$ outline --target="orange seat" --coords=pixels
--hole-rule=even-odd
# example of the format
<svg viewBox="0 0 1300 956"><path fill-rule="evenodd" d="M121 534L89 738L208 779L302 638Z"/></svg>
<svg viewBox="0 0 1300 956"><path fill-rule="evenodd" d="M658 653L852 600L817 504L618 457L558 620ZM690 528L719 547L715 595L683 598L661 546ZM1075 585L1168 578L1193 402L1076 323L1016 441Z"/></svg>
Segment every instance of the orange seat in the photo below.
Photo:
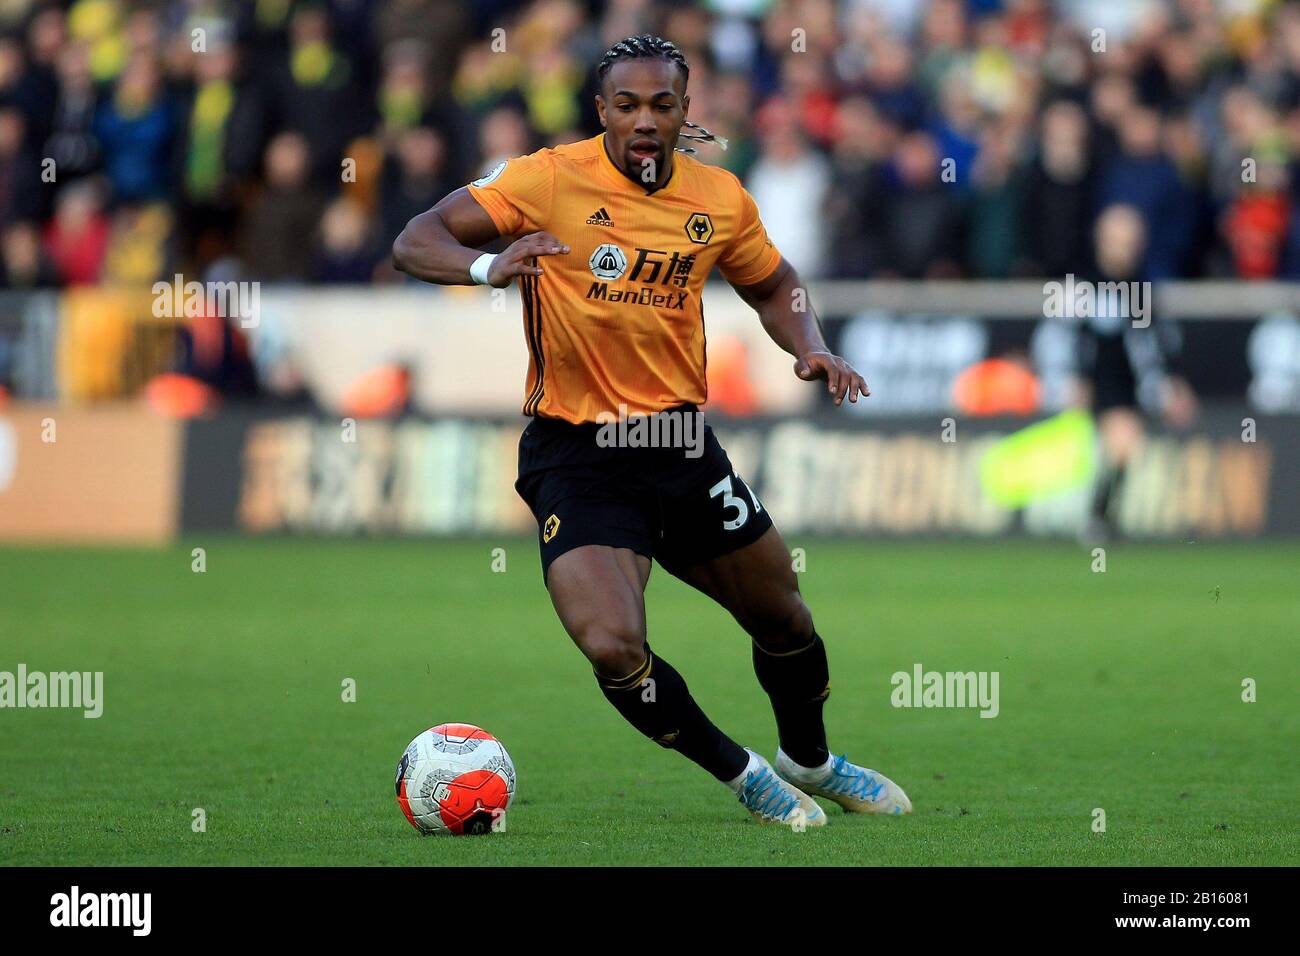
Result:
<svg viewBox="0 0 1300 956"><path fill-rule="evenodd" d="M758 398L749 372L748 350L744 341L734 336L720 336L708 343L707 383L708 395L707 408L729 415L738 416L748 416L758 412Z"/></svg>
<svg viewBox="0 0 1300 956"><path fill-rule="evenodd" d="M953 390L955 404L961 413L972 416L1029 415L1038 411L1041 391L1039 381L1030 370L1020 363L1002 358L989 358L968 367L955 380Z"/></svg>
<svg viewBox="0 0 1300 956"><path fill-rule="evenodd" d="M344 392L341 403L343 415L356 418L370 418L391 417L401 414L407 405L410 397L410 371L402 366L383 366L365 373L355 380Z"/></svg>
<svg viewBox="0 0 1300 956"><path fill-rule="evenodd" d="M152 410L161 415L168 417L185 419L198 417L214 411L220 405L220 396L214 389L196 378L174 373L165 373L155 377L146 384L144 393L146 401Z"/></svg>

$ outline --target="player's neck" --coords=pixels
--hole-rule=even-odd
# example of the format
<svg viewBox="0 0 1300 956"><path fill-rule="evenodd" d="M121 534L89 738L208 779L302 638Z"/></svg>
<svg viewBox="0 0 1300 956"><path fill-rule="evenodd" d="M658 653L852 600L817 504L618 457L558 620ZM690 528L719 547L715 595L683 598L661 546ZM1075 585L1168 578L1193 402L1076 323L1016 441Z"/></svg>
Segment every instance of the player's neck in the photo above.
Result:
<svg viewBox="0 0 1300 956"><path fill-rule="evenodd" d="M668 184L673 174L675 165L673 151L669 150L665 158L664 169L659 170L659 177L654 181L653 188L646 188L651 185L643 180L640 175L628 172L609 152L609 146L608 133L602 138L603 148L612 165L623 175L632 182L646 190L647 195L657 192Z"/></svg>

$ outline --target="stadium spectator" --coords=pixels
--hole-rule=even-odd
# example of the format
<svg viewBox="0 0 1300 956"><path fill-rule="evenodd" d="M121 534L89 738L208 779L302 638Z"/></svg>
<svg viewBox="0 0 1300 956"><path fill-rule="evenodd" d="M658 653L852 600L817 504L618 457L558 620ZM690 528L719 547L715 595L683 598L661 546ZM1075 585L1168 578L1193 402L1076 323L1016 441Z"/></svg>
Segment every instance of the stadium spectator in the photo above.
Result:
<svg viewBox="0 0 1300 956"><path fill-rule="evenodd" d="M881 260L879 215L884 202L884 165L897 140L898 129L882 118L868 98L858 96L846 99L840 104L836 118L836 141L832 157L834 187L827 195L828 266L831 275L848 278L867 278L879 269Z"/></svg>
<svg viewBox="0 0 1300 956"><path fill-rule="evenodd" d="M418 41L396 41L384 51L384 73L378 93L377 109L382 130L390 140L408 130L418 127L427 121L430 104L427 79L428 73L424 49Z"/></svg>
<svg viewBox="0 0 1300 956"><path fill-rule="evenodd" d="M54 64L65 40L62 12L48 7L33 17L27 33L27 44L25 48L17 36L5 37L0 44L0 100L10 101L23 112L29 129L27 146L34 153L50 132L50 120L54 113L57 93L57 85Z"/></svg>
<svg viewBox="0 0 1300 956"><path fill-rule="evenodd" d="M1290 201L1286 191L1286 169L1283 156L1261 156L1257 161L1256 181L1251 188L1242 191L1225 210L1221 228L1232 258L1233 275L1248 279L1272 279L1278 276L1291 217Z"/></svg>
<svg viewBox="0 0 1300 956"><path fill-rule="evenodd" d="M132 202L168 198L172 193L173 150L176 144L176 119L173 105L163 88L159 65L147 54L141 54L131 61L122 72L111 94L101 105L95 119L94 130L105 151L105 169L115 202Z"/></svg>
<svg viewBox="0 0 1300 956"><path fill-rule="evenodd" d="M455 0L387 0L372 4L372 42L375 49L385 50L398 41L415 41L425 53L425 62L436 66L428 72L428 96L433 103L450 97L455 62L464 52L474 16L474 5ZM483 4L483 8L490 8L491 4Z"/></svg>
<svg viewBox="0 0 1300 956"><path fill-rule="evenodd" d="M228 24L219 22L206 26L205 51L190 58L193 73L182 112L184 119L180 157L181 169L180 198L184 258L200 271L209 263L229 251L233 243L239 183L250 178L255 171L265 142L266 104L258 86L241 75L238 52Z"/></svg>
<svg viewBox="0 0 1300 956"><path fill-rule="evenodd" d="M490 112L482 122L479 140L482 159L473 175L476 178L491 169L504 160L530 152L534 149L529 128L523 114L513 107L504 106Z"/></svg>
<svg viewBox="0 0 1300 956"><path fill-rule="evenodd" d="M1146 258L1142 270L1144 279L1154 280L1174 278L1181 274L1192 226L1191 214L1194 209L1174 162L1161 149L1161 118L1155 110L1141 105L1129 108L1119 122L1119 151L1102 170L1098 201L1104 206L1129 205L1141 212L1148 237Z"/></svg>
<svg viewBox="0 0 1300 956"><path fill-rule="evenodd" d="M39 218L39 190L33 188L33 184L39 180L40 167L36 157L30 153L26 145L27 120L21 110L16 105L0 106L0 230L17 221Z"/></svg>
<svg viewBox="0 0 1300 956"><path fill-rule="evenodd" d="M309 151L311 177L319 188L341 183L340 168L345 146L353 137L371 127L369 97L365 96L366 78L356 74L349 56L333 41L329 11L323 4L309 3L298 7L290 18L288 55L275 63L271 88L274 117L278 128L300 134Z"/></svg>
<svg viewBox="0 0 1300 956"><path fill-rule="evenodd" d="M969 219L964 255L971 273L978 278L1008 278L1015 265L1020 250L1017 229L1022 196L1022 179L1017 168L1018 132L1013 125L1002 123L987 128L983 133L972 175L973 187L968 201Z"/></svg>
<svg viewBox="0 0 1300 956"><path fill-rule="evenodd" d="M785 99L795 111L803 132L812 143L821 148L827 147L833 142L835 129L836 100L832 93L833 85L828 82L822 61L805 55L789 54L783 59L781 74Z"/></svg>
<svg viewBox="0 0 1300 956"><path fill-rule="evenodd" d="M396 236L410 219L426 210L458 185L446 173L447 147L444 139L434 128L418 127L400 134L394 148L388 155L381 175L381 214L380 231L385 236Z"/></svg>
<svg viewBox="0 0 1300 956"><path fill-rule="evenodd" d="M32 222L17 222L5 229L0 244L0 254L3 260L3 287L9 289L30 289L52 287L58 284L59 276L52 262L42 249L39 232Z"/></svg>
<svg viewBox="0 0 1300 956"><path fill-rule="evenodd" d="M972 76L967 69L950 69L942 81L937 115L927 126L940 155L946 160L951 160L952 184L963 190L970 185L972 171L980 150L980 141L984 131L994 128L996 124L981 123L983 113L972 88Z"/></svg>
<svg viewBox="0 0 1300 956"><path fill-rule="evenodd" d="M110 221L103 209L98 181L82 180L66 187L57 195L54 217L46 226L43 242L44 248L54 265L61 285L73 286L93 284L98 281L107 249Z"/></svg>
<svg viewBox="0 0 1300 956"><path fill-rule="evenodd" d="M760 158L751 171L749 189L763 214L764 224L772 234L781 236L781 249L788 261L805 277L817 277L826 274L826 240L824 218L816 213L822 206L831 182L830 164L810 145L798 124L792 105L781 103L770 114L770 127L762 136L763 151Z"/></svg>
<svg viewBox="0 0 1300 956"><path fill-rule="evenodd" d="M317 252L313 260L310 277L313 281L328 284L369 282L375 266L380 257L363 209L350 199L340 197L329 204L322 218Z"/></svg>
<svg viewBox="0 0 1300 956"><path fill-rule="evenodd" d="M90 71L88 45L73 41L62 48L56 59L57 85L53 112L48 121L48 134L42 145L38 144L41 155L53 159L59 182L65 184L96 171L101 159L101 145L94 132L94 121L100 97Z"/></svg>
<svg viewBox="0 0 1300 956"><path fill-rule="evenodd" d="M1083 109L1075 102L1061 99L1048 107L1042 115L1037 149L1029 167L1019 228L1026 271L1033 275L1063 276L1089 260L1091 209L1094 173L1087 118Z"/></svg>
<svg viewBox="0 0 1300 956"><path fill-rule="evenodd" d="M902 136L892 159L889 188L886 192L882 218L882 276L905 278L953 278L961 273L960 263L964 247L963 230L964 220L960 194L951 184L943 182L940 160L934 141L927 133L918 131Z"/></svg>
<svg viewBox="0 0 1300 956"><path fill-rule="evenodd" d="M877 39L872 50L866 75L866 91L881 112L894 122L906 128L914 128L923 124L928 112L926 98L915 78L911 51L904 42L893 36L886 35Z"/></svg>
<svg viewBox="0 0 1300 956"><path fill-rule="evenodd" d="M250 203L242 245L249 273L255 278L268 281L305 280L310 276L311 240L318 225L323 204L322 198L310 181L310 149L303 136L292 132L278 134L268 145L265 158L266 186Z"/></svg>
<svg viewBox="0 0 1300 956"><path fill-rule="evenodd" d="M746 180L758 157L759 145L752 133L753 87L745 76L737 73L723 73L715 76L712 86L712 112L705 126L729 141L728 149L720 155L715 154L707 160L714 162Z"/></svg>

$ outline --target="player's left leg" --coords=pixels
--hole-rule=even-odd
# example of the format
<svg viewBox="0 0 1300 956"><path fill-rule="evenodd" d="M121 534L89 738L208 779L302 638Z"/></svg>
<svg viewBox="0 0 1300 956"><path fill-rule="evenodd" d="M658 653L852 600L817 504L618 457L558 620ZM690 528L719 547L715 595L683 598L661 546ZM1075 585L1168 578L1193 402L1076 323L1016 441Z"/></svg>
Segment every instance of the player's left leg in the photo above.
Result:
<svg viewBox="0 0 1300 956"><path fill-rule="evenodd" d="M1132 405L1117 405L1100 409L1097 413L1097 423L1101 446L1101 459L1094 491L1089 532L1090 537L1103 538L1114 537L1118 527L1114 512L1114 502L1123 483L1129 463L1135 458L1144 438L1144 425L1134 397Z"/></svg>
<svg viewBox="0 0 1300 956"><path fill-rule="evenodd" d="M770 526L758 540L723 556L682 569L673 568L673 573L725 607L752 638L752 654L756 676L773 703L782 751L805 766L820 766L829 757L822 712L829 690L829 673L825 647L815 631L811 613L798 589L797 578L779 531Z"/></svg>
<svg viewBox="0 0 1300 956"><path fill-rule="evenodd" d="M760 684L769 696L776 720L780 745L774 765L778 773L807 792L834 800L848 812L911 813L911 803L902 789L880 773L850 763L845 756L833 757L828 750L822 711L830 690L829 669L825 647L813 624L812 615L800 593L788 550L776 527L769 527L757 540L716 558L669 570L725 607L752 638L754 668Z"/></svg>

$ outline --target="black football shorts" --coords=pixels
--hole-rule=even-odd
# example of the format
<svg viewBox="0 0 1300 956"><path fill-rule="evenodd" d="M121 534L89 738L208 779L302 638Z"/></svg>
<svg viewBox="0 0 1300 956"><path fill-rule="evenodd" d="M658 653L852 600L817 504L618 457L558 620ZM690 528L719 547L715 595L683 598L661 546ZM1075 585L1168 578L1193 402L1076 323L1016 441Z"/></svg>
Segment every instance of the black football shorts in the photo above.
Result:
<svg viewBox="0 0 1300 956"><path fill-rule="evenodd" d="M517 490L537 519L544 581L551 563L564 552L589 544L626 548L656 560L672 574L753 543L773 525L770 517L743 479L736 474L727 455L706 423L696 444L703 452L690 458L683 447L603 447L598 440L600 425L590 423L578 425L537 415L520 436ZM698 414L694 406L685 406L673 412Z"/></svg>
<svg viewBox="0 0 1300 956"><path fill-rule="evenodd" d="M1138 408L1137 385L1137 375L1127 351L1122 335L1104 336L1085 330L1087 347L1082 350L1086 354L1080 369L1085 378L1091 382L1091 405L1093 413L1098 415L1113 408Z"/></svg>

